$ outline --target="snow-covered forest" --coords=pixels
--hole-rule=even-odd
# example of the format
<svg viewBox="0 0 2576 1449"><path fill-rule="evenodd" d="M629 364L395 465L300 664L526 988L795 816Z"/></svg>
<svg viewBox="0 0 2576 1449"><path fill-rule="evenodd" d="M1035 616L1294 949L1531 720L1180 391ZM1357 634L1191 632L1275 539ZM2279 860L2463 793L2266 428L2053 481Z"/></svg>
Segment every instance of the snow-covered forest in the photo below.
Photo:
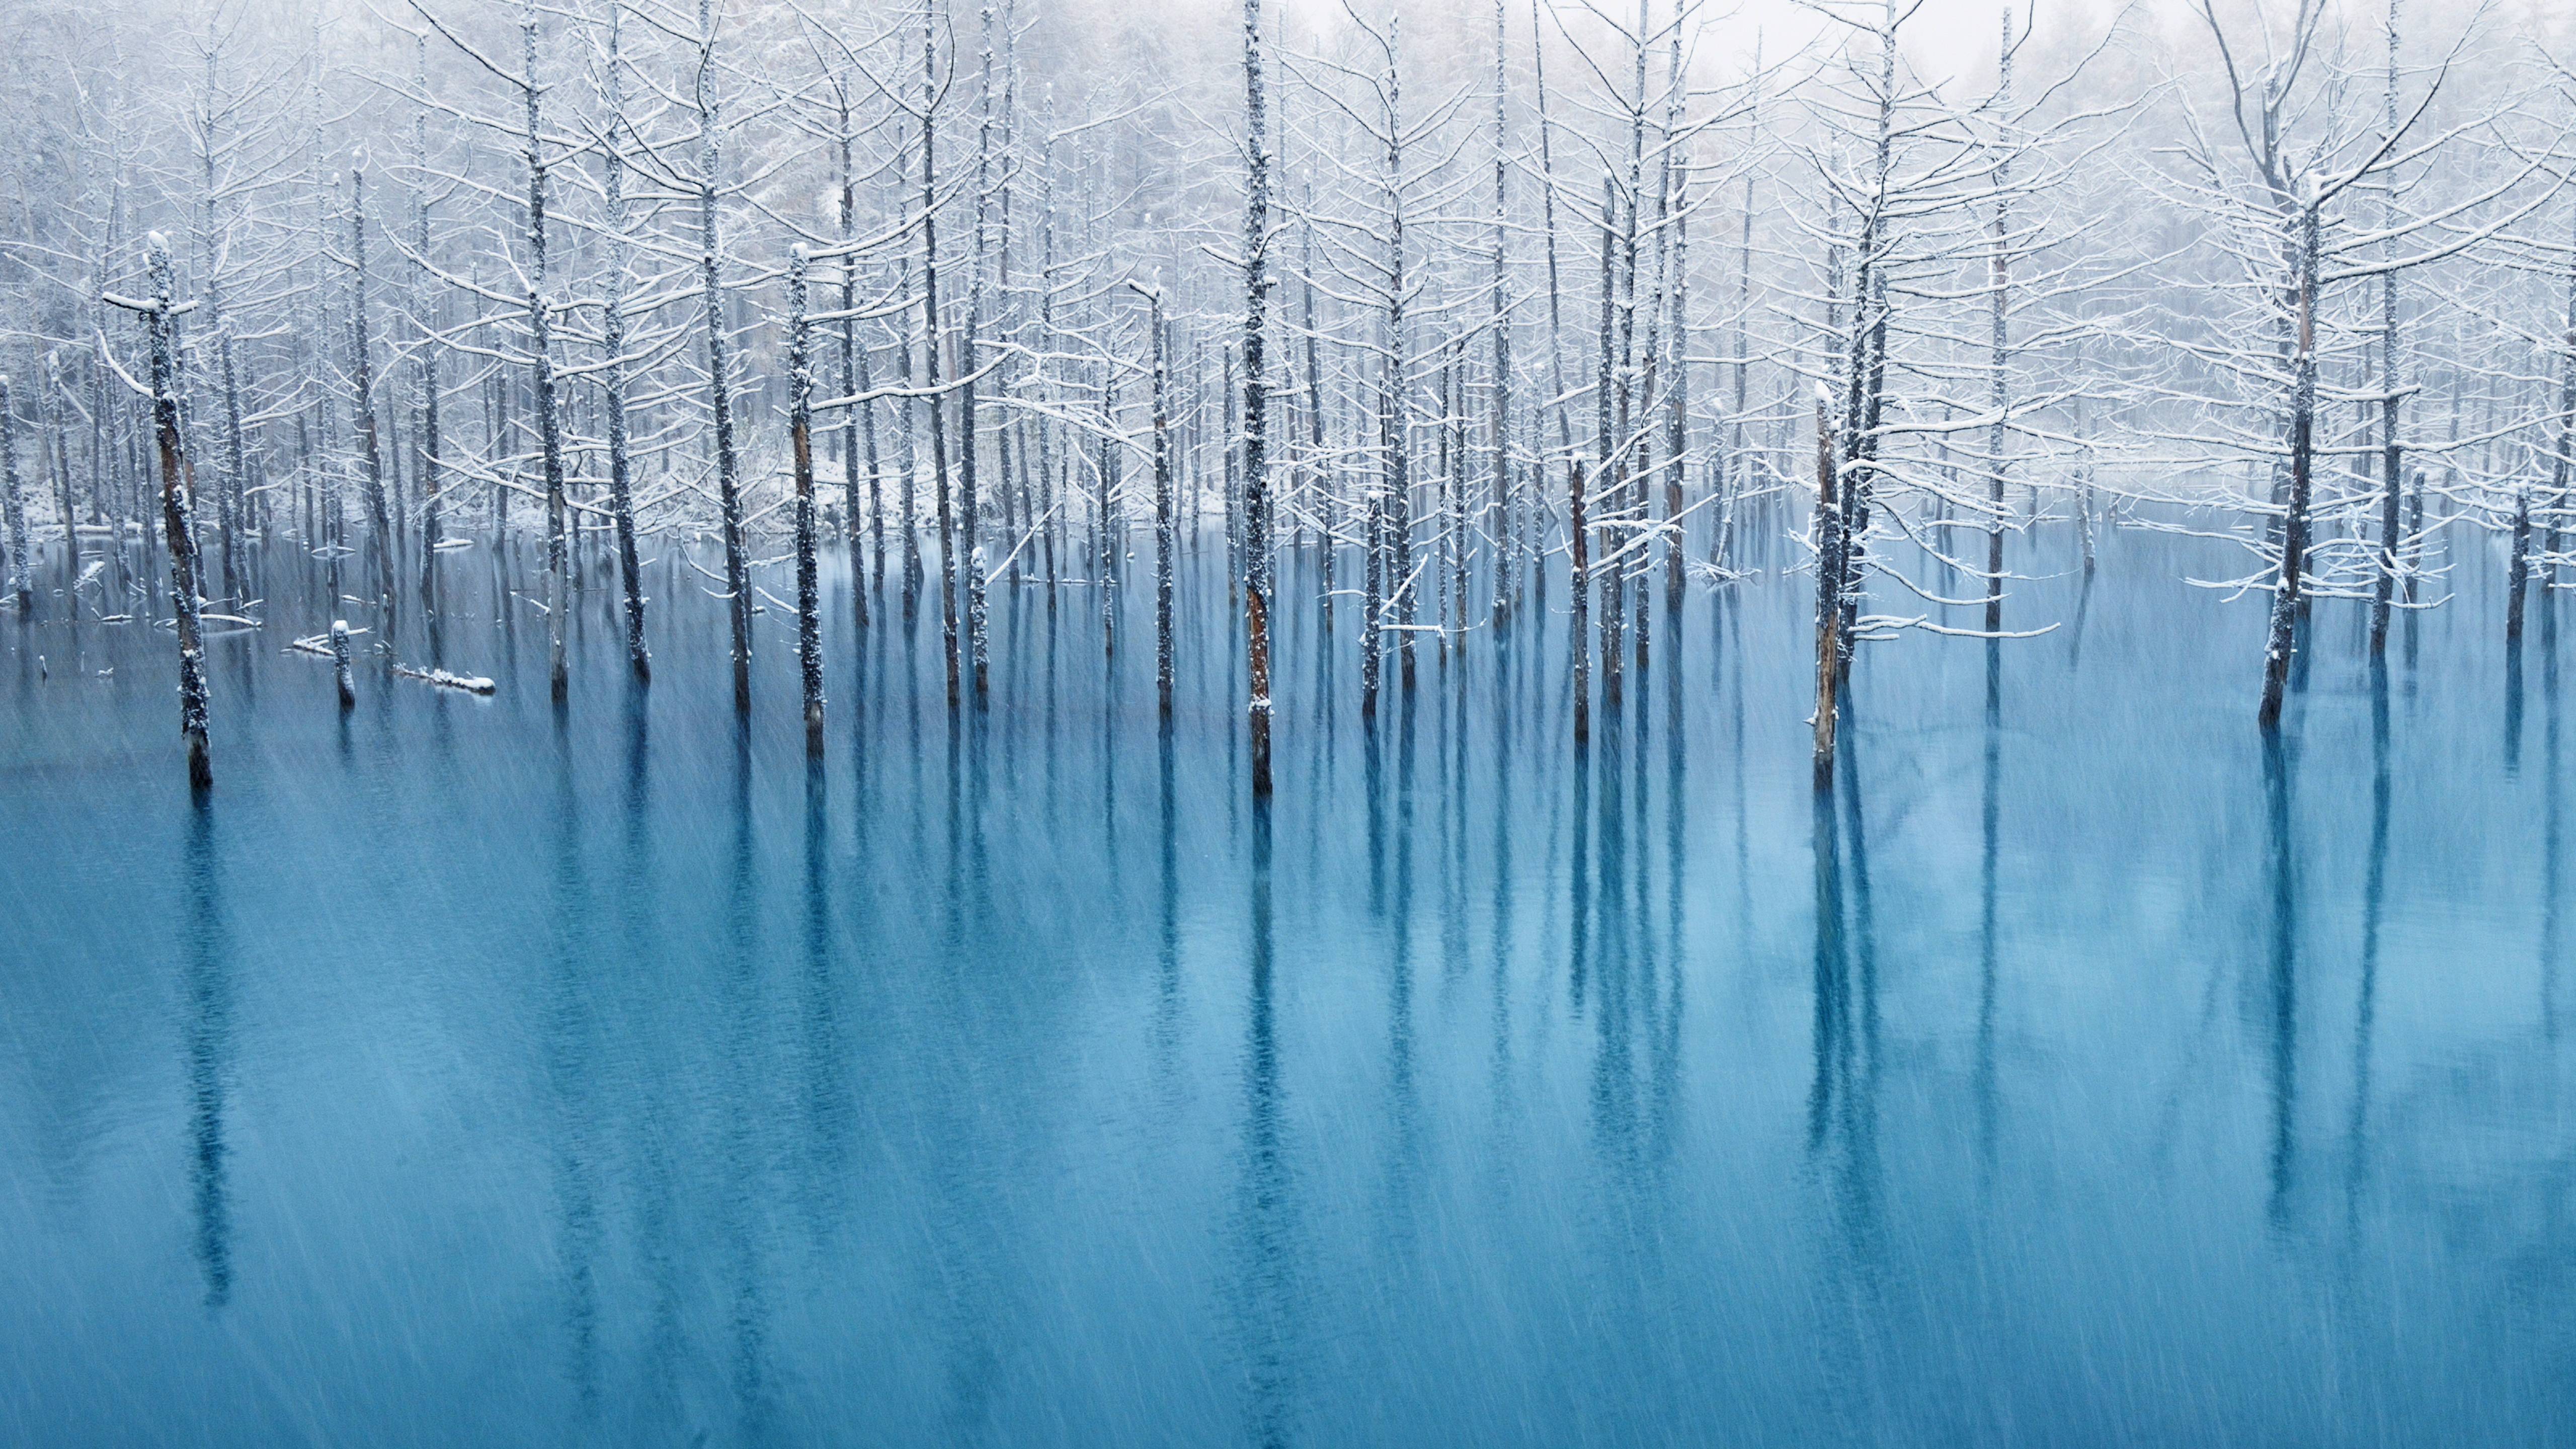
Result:
<svg viewBox="0 0 2576 1449"><path fill-rule="evenodd" d="M1169 709L1176 551L1224 550L1257 794L1269 788L1269 632L1292 609L1358 637L1360 715L1435 659L1570 624L1575 733L1651 660L1658 617L1700 590L1814 586L1817 773L1831 770L1838 684L1870 643L1918 629L2015 643L2056 625L2015 597L2039 571L2092 567L2107 530L2160 530L2228 541L2227 568L2190 581L2270 612L2265 657L2242 661L2246 714L2268 728L2317 609L2364 610L2373 658L2404 614L2452 604L2465 550L2505 551L2509 647L2532 595L2564 582L2576 404L2576 27L2549 7L2321 3L2001 6L1845 0L1744 11L1699 2L1089 7L693 0L388 0L306 6L20 0L0 78L0 414L10 606L22 615L173 624L194 770L211 779L200 632L260 620L281 549L321 562L338 659L441 605L441 577L468 548L528 545L560 695L568 589L614 589L631 672L646 680L664 641L639 559L673 549L727 606L737 707L788 709L752 694L755 613L794 616L808 736L823 748L825 653L885 610L936 617L952 707L990 697L995 595L1026 589L1152 636ZM857 586L836 606L818 582L834 552Z"/></svg>

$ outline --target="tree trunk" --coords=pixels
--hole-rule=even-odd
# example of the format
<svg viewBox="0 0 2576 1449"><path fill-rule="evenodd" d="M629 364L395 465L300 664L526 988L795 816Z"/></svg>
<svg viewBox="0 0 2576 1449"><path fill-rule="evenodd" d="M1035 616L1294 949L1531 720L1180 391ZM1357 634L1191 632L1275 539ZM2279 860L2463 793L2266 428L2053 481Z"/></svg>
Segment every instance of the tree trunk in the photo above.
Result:
<svg viewBox="0 0 2576 1449"><path fill-rule="evenodd" d="M1150 296L1149 328L1152 351L1152 416L1155 501L1157 666L1158 708L1163 719L1171 718L1174 677L1174 533L1172 455L1169 424L1167 343L1161 296L1157 293Z"/></svg>
<svg viewBox="0 0 2576 1449"><path fill-rule="evenodd" d="M820 756L824 741L823 671L819 630L819 585L817 575L815 491L811 436L812 365L808 316L808 253L800 244L791 255L789 278L790 337L787 359L795 491L794 518L797 579L798 645L808 755Z"/></svg>
<svg viewBox="0 0 2576 1449"><path fill-rule="evenodd" d="M199 565L192 517L194 483L181 440L179 401L177 395L178 347L171 261L166 243L157 232L148 237L150 362L153 409L161 478L161 502L180 661L181 722L192 788L207 789L212 781L208 739L208 702L203 660Z"/></svg>
<svg viewBox="0 0 2576 1449"><path fill-rule="evenodd" d="M2316 394L2315 320L2320 220L2313 178L2298 216L2296 348L2290 438L2289 490L2283 530L2281 572L2270 615L2264 684L2258 720L2265 731L2276 730L2282 713L2282 698L2294 649L2307 535L2313 467L2313 431ZM2518 637L2519 594L2511 626Z"/></svg>
<svg viewBox="0 0 2576 1449"><path fill-rule="evenodd" d="M1589 730L1589 573L1584 466L1580 460L1571 461L1569 490L1571 550L1570 559L1571 603L1569 635L1572 675L1572 707L1574 740L1580 745L1588 740Z"/></svg>
<svg viewBox="0 0 2576 1449"><path fill-rule="evenodd" d="M1816 627L1815 649L1816 695L1813 728L1813 777L1818 789L1831 784L1836 744L1842 613L1840 594L1844 579L1843 518L1838 499L1838 465L1827 399L1820 390L1816 405L1816 505L1814 519L1817 581L1815 611Z"/></svg>
<svg viewBox="0 0 2576 1449"><path fill-rule="evenodd" d="M1248 676L1247 715L1252 792L1257 799L1269 797L1272 784L1271 753L1270 643L1268 629L1269 498L1268 494L1266 337L1267 323L1266 253L1271 198L1259 0L1243 0L1248 172L1244 228L1245 314L1243 334L1244 522Z"/></svg>
<svg viewBox="0 0 2576 1449"><path fill-rule="evenodd" d="M694 106L700 134L700 174L698 192L701 286L707 333L706 357L732 638L732 660L736 711L749 711L752 646L752 598L744 536L737 447L731 401L718 217L721 152L716 129L717 113L712 94L715 40L712 0L699 0L699 56L694 75Z"/></svg>

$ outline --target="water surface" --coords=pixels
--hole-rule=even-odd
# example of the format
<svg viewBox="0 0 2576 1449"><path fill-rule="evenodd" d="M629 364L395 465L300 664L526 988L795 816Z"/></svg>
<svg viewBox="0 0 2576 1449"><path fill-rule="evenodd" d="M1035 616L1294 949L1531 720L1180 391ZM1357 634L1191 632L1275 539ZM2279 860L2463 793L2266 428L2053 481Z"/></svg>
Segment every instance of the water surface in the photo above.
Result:
<svg viewBox="0 0 2576 1449"><path fill-rule="evenodd" d="M2015 593L2015 620L2056 632L1999 646L1919 635L1864 650L1836 793L1809 789L1803 580L1692 592L1583 753L1568 747L1563 581L1507 631L1477 630L1362 725L1350 604L1326 650L1313 603L1282 609L1276 803L1250 803L1218 546L1186 559L1178 707L1167 731L1153 708L1150 590L1132 575L1109 651L1094 588L998 590L990 703L952 715L943 698L935 601L856 627L845 573L828 579L831 719L824 756L805 757L787 617L763 613L751 722L732 712L721 606L668 554L653 567L655 682L629 682L600 563L573 617L573 690L549 706L542 616L506 596L530 560L451 554L436 657L501 686L484 701L358 669L359 704L343 717L325 663L280 651L323 619L295 562L268 562L268 625L212 644L216 790L187 796L166 634L139 624L0 624L0 1439L9 1443L2526 1444L2576 1441L2576 1049L2567 1039L2561 646L2544 607L2516 668L2502 649L2493 560L2464 544L2455 603L2402 626L2384 675L2364 668L2354 605L2319 602L2287 734L2268 751L2252 726L2261 608L2186 587L2192 546L2121 532L2089 585L2071 571ZM408 663L433 650L409 593L389 630Z"/></svg>

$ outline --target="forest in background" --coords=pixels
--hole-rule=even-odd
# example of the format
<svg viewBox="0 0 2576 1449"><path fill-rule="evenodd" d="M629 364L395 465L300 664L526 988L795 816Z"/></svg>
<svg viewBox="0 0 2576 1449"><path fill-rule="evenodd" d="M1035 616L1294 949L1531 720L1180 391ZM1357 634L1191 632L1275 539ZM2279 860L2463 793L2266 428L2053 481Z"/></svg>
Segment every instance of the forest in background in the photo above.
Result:
<svg viewBox="0 0 2576 1449"><path fill-rule="evenodd" d="M653 630L638 550L705 545L730 606L737 704L764 604L797 615L808 733L820 747L820 553L844 548L855 624L873 607L938 611L952 702L986 690L992 590L1150 589L1168 700L1174 550L1221 538L1250 667L1255 791L1266 789L1268 616L1339 602L1361 643L1361 710L1421 652L1511 628L1551 569L1569 586L1576 730L1611 703L1666 606L1752 574L1746 540L1786 539L1815 587L1816 767L1829 771L1839 682L1859 644L1916 629L2008 640L2053 622L2012 606L2013 584L2057 566L2091 568L2098 529L2136 526L2230 541L2234 571L2196 581L2270 609L2259 718L2273 725L2313 600L2350 600L2371 612L2371 652L2398 610L2441 607L2455 550L2483 538L2508 551L2508 642L2530 593L2561 583L2576 451L2576 72L2569 23L2534 6L1971 7L1825 2L1753 15L1688 1L1442 7L801 5L794 0L409 0L295 10L243 5L21 6L0 111L0 371L10 605L27 618L155 619L166 603L182 658L183 727L202 778L205 618L255 622L266 548L292 545L328 567L327 596L379 637L407 607L436 612L443 555L516 536L543 546L542 609L562 611L575 556L606 555L622 591L625 650L649 678ZM1318 564L1319 589L1281 593L1275 562L1289 550ZM2043 558L2040 529L2065 526L2081 563Z"/></svg>

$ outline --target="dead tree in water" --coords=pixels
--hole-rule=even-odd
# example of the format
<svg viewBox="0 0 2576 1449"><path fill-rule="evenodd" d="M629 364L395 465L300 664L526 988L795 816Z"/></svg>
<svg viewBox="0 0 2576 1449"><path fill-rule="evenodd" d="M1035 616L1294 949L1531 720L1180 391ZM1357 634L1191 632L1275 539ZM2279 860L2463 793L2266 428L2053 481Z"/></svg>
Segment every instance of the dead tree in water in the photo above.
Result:
<svg viewBox="0 0 2576 1449"><path fill-rule="evenodd" d="M699 271L706 330L705 360L731 627L734 696L737 712L749 710L752 602L744 524L721 263L720 201L722 156L716 84L717 36L712 0L699 0L690 106L695 123L699 170L693 184L699 223Z"/></svg>
<svg viewBox="0 0 2576 1449"><path fill-rule="evenodd" d="M2381 272L2381 325L2379 371L2381 398L2381 493L2379 573L2372 606L2369 649L2372 660L2383 659L2397 578L2403 566L2401 409L2398 276L2396 268L2388 267ZM2393 144L2401 122L2399 107L2399 0L2389 0L2386 21L2387 58L2383 115L2386 144ZM2380 229L2391 237L2381 247L2383 262L2396 252L2397 188L2394 176L2382 179Z"/></svg>
<svg viewBox="0 0 2576 1449"><path fill-rule="evenodd" d="M795 491L794 519L797 584L798 648L808 754L822 753L824 720L823 672L819 631L815 493L811 433L813 379L808 312L808 252L801 244L792 251L788 281L790 325L787 359Z"/></svg>
<svg viewBox="0 0 2576 1449"><path fill-rule="evenodd" d="M1572 707L1574 740L1579 744L1589 740L1589 642L1586 637L1588 626L1589 574L1587 548L1584 465L1578 459L1571 464L1569 490L1571 607L1569 637L1572 673Z"/></svg>
<svg viewBox="0 0 2576 1449"><path fill-rule="evenodd" d="M2315 176L2304 179L2295 220L2296 291L2292 397L2289 427L2289 489L2277 586L2272 598L2259 722L2266 731L2276 728L2281 718L2283 693L2292 656L2308 534L2313 474L2313 437L2317 392L2316 321L2321 194Z"/></svg>
<svg viewBox="0 0 2576 1449"><path fill-rule="evenodd" d="M349 651L350 629L345 620L335 619L331 626L329 648L334 670L334 677L340 709L344 712L354 707L355 697Z"/></svg>
<svg viewBox="0 0 2576 1449"><path fill-rule="evenodd" d="M1993 415L1987 443L1988 502L1984 630L1990 634L2001 632L2004 530L2008 513L2005 496L2009 407L2011 233L2009 172L2011 157L2007 150L1997 161L1990 266L1990 406ZM2012 86L2012 15L2008 6L2003 13L1996 96L1999 109L2009 109Z"/></svg>
<svg viewBox="0 0 2576 1449"><path fill-rule="evenodd" d="M633 248L628 236L624 144L634 141L632 124L624 115L621 48L621 3L610 4L602 86L608 133L602 145L605 224L609 242L602 313L601 407L605 414L610 500L619 557L630 668L637 680L649 682L652 667L645 639L646 608L636 543L629 439L626 360L628 271Z"/></svg>
<svg viewBox="0 0 2576 1449"><path fill-rule="evenodd" d="M105 302L143 314L149 335L149 382L161 478L163 527L171 571L171 591L180 656L181 727L187 747L190 782L195 789L208 788L212 780L208 742L207 691L203 660L200 569L193 516L194 480L182 443L180 402L176 392L179 372L177 318L194 304L174 303L172 265L166 240L156 231L147 236L148 297L138 299L103 293Z"/></svg>
<svg viewBox="0 0 2576 1449"><path fill-rule="evenodd" d="M2543 593L2554 584L2559 523L2569 499L2571 455L2576 455L2576 224L2572 224L2566 283L2565 327L2561 339L2560 373L2551 484L2553 510L2542 552L2551 558L2543 578ZM2508 646L2518 644L2523 631L2532 567L2532 522L2531 485L2527 479L2517 482L2508 581L2507 626Z"/></svg>
<svg viewBox="0 0 2576 1449"><path fill-rule="evenodd" d="M1843 591L1848 580L1847 551L1843 536L1845 511L1838 499L1838 465L1828 389L1819 383L1815 405L1816 447L1816 502L1813 543L1816 551L1816 692L1813 725L1813 777L1820 788L1831 784L1837 733L1837 690L1845 647Z"/></svg>
<svg viewBox="0 0 2576 1449"><path fill-rule="evenodd" d="M1268 590L1270 565L1266 369L1267 298L1266 253L1269 239L1270 183L1259 0L1244 0L1243 13L1248 165L1243 258L1246 307L1242 344L1244 372L1243 411L1244 440L1245 592L1248 635L1248 711L1252 792L1258 799L1271 793L1271 719Z"/></svg>
<svg viewBox="0 0 2576 1449"><path fill-rule="evenodd" d="M351 305L350 326L352 400L372 539L381 603L391 598L394 567L391 521L373 393L372 342L369 323L363 156L353 156L350 174L349 223Z"/></svg>
<svg viewBox="0 0 2576 1449"><path fill-rule="evenodd" d="M1152 362L1152 432L1156 552L1157 687L1159 712L1166 720L1171 716L1174 678L1174 560L1175 532L1172 457L1169 420L1167 338L1161 292L1130 284L1149 300L1149 338Z"/></svg>
<svg viewBox="0 0 2576 1449"><path fill-rule="evenodd" d="M421 571L418 590L425 611L438 609L436 568L444 529L441 494L441 389L437 337L439 307L431 288L432 242L427 108L423 104L414 113L414 283L412 304L419 333L413 366L416 468L422 495ZM416 46L415 91L427 95L427 35L423 33Z"/></svg>
<svg viewBox="0 0 2576 1449"><path fill-rule="evenodd" d="M978 335L982 326L988 263L988 213L992 199L992 157L996 85L993 8L988 2L982 9L983 44L980 118L965 321L960 333L958 378L960 537L966 660L975 699L980 703L988 695L989 675L986 577L982 558L979 472ZM1009 461L1006 444L1001 461ZM1001 490L1007 498L1007 477Z"/></svg>
<svg viewBox="0 0 2576 1449"><path fill-rule="evenodd" d="M15 423L7 377L0 375L0 490L0 504L4 504L9 553L9 591L14 597L22 622L31 616L33 598L29 575L27 528L15 442ZM65 520L67 532L70 525L68 513Z"/></svg>
<svg viewBox="0 0 2576 1449"><path fill-rule="evenodd" d="M960 703L960 675L958 593L959 544L949 478L948 441L940 365L941 314L938 285L936 134L938 102L943 91L935 41L935 14L925 7L921 30L922 62L920 132L922 171L920 180L922 277L923 353L936 509L941 541L941 611L947 702L953 710Z"/></svg>
<svg viewBox="0 0 2576 1449"><path fill-rule="evenodd" d="M1510 456L1511 364L1507 238L1510 225L1507 142L1507 30L1504 0L1495 0L1491 146L1494 180L1490 233L1489 322L1491 354L1491 490L1489 525L1494 544L1491 617L1501 625L1519 596L1520 562L1515 546L1513 470Z"/></svg>

